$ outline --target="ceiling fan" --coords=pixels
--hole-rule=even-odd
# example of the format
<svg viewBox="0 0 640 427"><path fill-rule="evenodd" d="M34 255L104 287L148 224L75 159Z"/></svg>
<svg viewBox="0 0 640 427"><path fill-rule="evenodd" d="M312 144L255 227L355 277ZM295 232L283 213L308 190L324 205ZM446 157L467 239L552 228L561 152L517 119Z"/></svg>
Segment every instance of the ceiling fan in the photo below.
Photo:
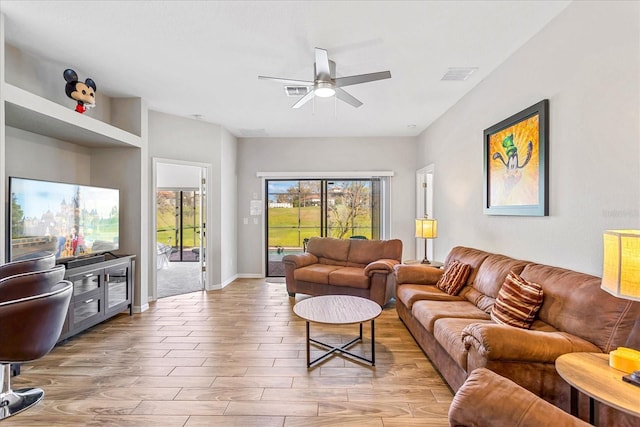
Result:
<svg viewBox="0 0 640 427"><path fill-rule="evenodd" d="M337 98L357 108L361 106L362 102L345 91L342 87L374 81L391 78L391 71L386 71L342 77L335 77L335 61L329 60L327 50L315 47L314 81L308 81L262 76L258 76L259 79L276 81L288 85L295 85L307 88L307 93L294 104L291 108L299 108L315 97L330 97L335 95Z"/></svg>

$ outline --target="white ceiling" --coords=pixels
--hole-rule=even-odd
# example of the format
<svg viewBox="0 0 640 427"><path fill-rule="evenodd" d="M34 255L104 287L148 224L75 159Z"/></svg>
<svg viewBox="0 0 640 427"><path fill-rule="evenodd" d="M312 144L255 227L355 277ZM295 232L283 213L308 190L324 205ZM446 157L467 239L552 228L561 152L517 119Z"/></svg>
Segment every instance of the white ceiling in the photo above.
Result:
<svg viewBox="0 0 640 427"><path fill-rule="evenodd" d="M413 136L418 134L454 104L567 6L568 1L174 1L17 1L1 0L0 9L5 15L6 42L28 52L66 64L77 71L81 79L91 77L96 81L98 90L110 96L138 96L145 99L151 109L185 117L201 116L202 120L220 124L237 136L302 137L333 136ZM296 110L290 108L298 98L286 97L282 84L257 79L261 75L313 81L314 46L328 49L330 59L336 62L338 76L390 70L393 78L345 88L365 104L357 109L334 99L317 99ZM479 67L467 81L441 81L448 67ZM65 87L60 70L60 88Z"/></svg>

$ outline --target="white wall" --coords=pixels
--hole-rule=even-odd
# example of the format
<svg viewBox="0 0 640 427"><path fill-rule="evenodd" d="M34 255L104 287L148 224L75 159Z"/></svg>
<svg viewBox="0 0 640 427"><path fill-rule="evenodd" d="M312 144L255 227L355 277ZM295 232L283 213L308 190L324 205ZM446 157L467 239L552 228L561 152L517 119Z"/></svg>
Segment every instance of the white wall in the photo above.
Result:
<svg viewBox="0 0 640 427"><path fill-rule="evenodd" d="M156 187L161 188L181 189L190 188L199 188L200 184L200 168L192 166L177 164L158 163L156 166Z"/></svg>
<svg viewBox="0 0 640 427"><path fill-rule="evenodd" d="M248 275L260 275L263 269L262 224L264 217L260 217L257 225L251 221L246 225L242 222L242 218L252 218L249 214L250 202L256 193L260 198L263 192L261 178L256 177L256 172L293 172L376 171L389 170L395 173L390 182L391 199L390 238L400 238L404 242L403 258L413 258L415 244L413 235L415 208L415 139L404 137L381 137L377 138L252 138L240 139L238 145L238 255L238 273Z"/></svg>
<svg viewBox="0 0 640 427"><path fill-rule="evenodd" d="M465 245L516 257L600 275L602 258L602 233L605 229L640 228L640 2L573 2L568 8L431 126L420 135L418 157L423 164L435 163L435 216L439 221L439 237L435 241L435 258L442 259L455 245ZM483 130L544 98L549 98L550 108L550 215L546 217L504 217L483 215Z"/></svg>
<svg viewBox="0 0 640 427"><path fill-rule="evenodd" d="M206 164L211 166L211 174L208 187L211 193L207 194L209 220L207 224L207 269L213 288L219 288L228 282L229 277L234 277L233 264L223 272L222 265L230 266L229 260L224 261L227 257L229 238L224 236L222 230L235 227L226 217L235 218L235 200L226 187L231 185L228 171L229 163L235 165L235 138L219 125L197 120L184 118L150 110L149 115L149 157ZM236 255L232 248L232 259ZM223 219L223 212L227 213ZM152 200L148 203L152 206Z"/></svg>
<svg viewBox="0 0 640 427"><path fill-rule="evenodd" d="M221 162L220 166L221 188L221 199L225 203L220 203L221 211L220 235L221 257L221 274L223 286L229 283L237 277L238 269L237 258L238 260L237 223L237 183L238 179L237 174L237 141L235 137L223 128L221 138Z"/></svg>
<svg viewBox="0 0 640 427"><path fill-rule="evenodd" d="M7 176L12 176L71 183L78 183L91 186L91 171L90 166L91 152L89 148L7 126L6 135L6 170Z"/></svg>

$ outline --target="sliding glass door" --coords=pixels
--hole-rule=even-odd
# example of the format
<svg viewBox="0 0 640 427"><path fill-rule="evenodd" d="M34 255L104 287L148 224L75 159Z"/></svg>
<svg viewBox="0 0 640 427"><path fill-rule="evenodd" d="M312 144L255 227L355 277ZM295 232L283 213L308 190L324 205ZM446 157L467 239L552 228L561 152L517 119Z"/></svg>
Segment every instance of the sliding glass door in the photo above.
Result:
<svg viewBox="0 0 640 427"><path fill-rule="evenodd" d="M380 183L379 179L335 180L302 180L266 180L267 203L266 212L266 224L267 242L266 253L267 277L284 276L284 269L281 261L283 256L290 253L299 253L305 250L308 239L315 236L326 236L344 239L353 238L380 239Z"/></svg>
<svg viewBox="0 0 640 427"><path fill-rule="evenodd" d="M157 195L157 242L167 245L171 248L170 261L199 261L199 254L201 247L201 238L202 226L200 192L193 190L158 190Z"/></svg>

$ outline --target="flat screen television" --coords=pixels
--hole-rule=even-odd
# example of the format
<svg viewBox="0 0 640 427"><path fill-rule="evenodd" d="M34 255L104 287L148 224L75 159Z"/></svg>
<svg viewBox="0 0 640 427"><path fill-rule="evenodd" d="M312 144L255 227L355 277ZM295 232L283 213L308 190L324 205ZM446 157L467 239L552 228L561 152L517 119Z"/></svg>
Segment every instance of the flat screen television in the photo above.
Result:
<svg viewBox="0 0 640 427"><path fill-rule="evenodd" d="M65 260L119 250L119 190L115 189L13 177L9 178L9 190L10 198L8 211L9 239L8 257L10 261L27 258L43 252L55 252L57 260Z"/></svg>

